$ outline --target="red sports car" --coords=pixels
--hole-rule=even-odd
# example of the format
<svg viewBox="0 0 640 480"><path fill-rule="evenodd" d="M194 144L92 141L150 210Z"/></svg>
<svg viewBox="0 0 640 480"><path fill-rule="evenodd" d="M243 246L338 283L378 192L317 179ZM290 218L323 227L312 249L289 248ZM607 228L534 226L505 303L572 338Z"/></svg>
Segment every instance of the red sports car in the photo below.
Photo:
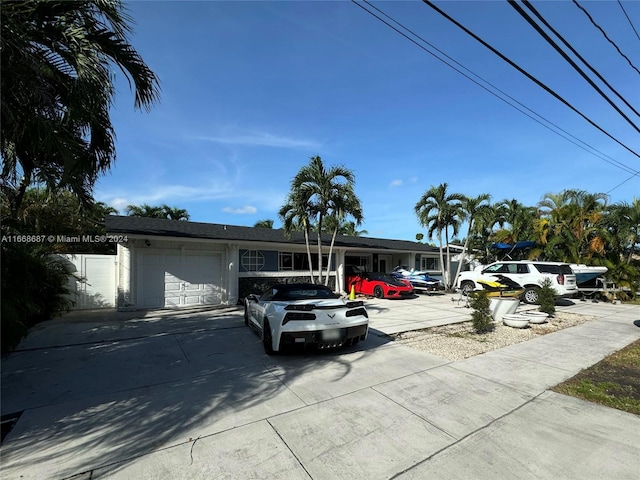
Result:
<svg viewBox="0 0 640 480"><path fill-rule="evenodd" d="M347 271L346 280L346 286L349 293L354 286L355 293L373 296L377 298L405 298L414 296L414 290L409 281L397 279L390 275L385 273L373 273L358 271L355 269L351 271Z"/></svg>

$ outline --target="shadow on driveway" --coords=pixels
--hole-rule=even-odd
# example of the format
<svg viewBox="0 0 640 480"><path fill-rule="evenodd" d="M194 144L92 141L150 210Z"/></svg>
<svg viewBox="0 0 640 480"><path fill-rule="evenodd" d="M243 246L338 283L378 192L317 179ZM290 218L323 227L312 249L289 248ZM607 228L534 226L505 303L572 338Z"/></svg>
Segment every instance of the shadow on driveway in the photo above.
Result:
<svg viewBox="0 0 640 480"><path fill-rule="evenodd" d="M102 472L116 472L137 457L160 449L182 444L223 431L306 406L309 402L289 388L322 369L324 382L338 382L344 379L377 348L390 341L389 337L371 328L368 340L355 346L337 350L292 352L272 357L265 356L259 337L242 323L241 309L226 311L175 312L171 314L145 314L144 318L109 319L86 316L76 320L59 319L41 324L16 351L2 359L2 414L24 411L2 445L1 468L5 475L26 478L64 478L107 466Z"/></svg>

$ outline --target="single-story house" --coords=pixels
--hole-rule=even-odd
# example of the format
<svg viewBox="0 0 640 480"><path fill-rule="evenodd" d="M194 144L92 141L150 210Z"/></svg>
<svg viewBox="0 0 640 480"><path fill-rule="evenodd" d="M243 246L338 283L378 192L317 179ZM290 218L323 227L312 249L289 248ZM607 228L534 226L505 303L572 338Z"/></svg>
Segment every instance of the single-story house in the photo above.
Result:
<svg viewBox="0 0 640 480"><path fill-rule="evenodd" d="M284 230L126 216L109 216L105 219L107 235L117 241L116 269L115 278L117 295L116 304L120 309L226 304L235 305L249 293L263 291L268 284L276 282L309 281L309 268L303 232L293 232L288 236ZM331 235L322 235L324 264L329 266L329 285L337 291L345 291L344 272L346 265L358 265L370 271L390 271L397 265L428 271L431 276L442 276L438 248L416 242L353 236L340 236L336 238L330 263L328 257ZM316 276L318 267L316 234L312 233L311 239L312 267Z"/></svg>

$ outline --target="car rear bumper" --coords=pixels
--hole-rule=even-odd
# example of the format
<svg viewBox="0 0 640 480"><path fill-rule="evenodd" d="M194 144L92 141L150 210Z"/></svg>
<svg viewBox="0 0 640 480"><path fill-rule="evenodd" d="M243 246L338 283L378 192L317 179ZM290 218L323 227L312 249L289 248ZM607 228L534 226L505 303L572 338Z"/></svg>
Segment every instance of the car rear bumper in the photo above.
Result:
<svg viewBox="0 0 640 480"><path fill-rule="evenodd" d="M368 324L352 326L328 330L282 332L280 338L280 347L284 347L294 345L316 345L321 348L328 347L335 347L345 345L352 345L361 340L365 340L368 332Z"/></svg>

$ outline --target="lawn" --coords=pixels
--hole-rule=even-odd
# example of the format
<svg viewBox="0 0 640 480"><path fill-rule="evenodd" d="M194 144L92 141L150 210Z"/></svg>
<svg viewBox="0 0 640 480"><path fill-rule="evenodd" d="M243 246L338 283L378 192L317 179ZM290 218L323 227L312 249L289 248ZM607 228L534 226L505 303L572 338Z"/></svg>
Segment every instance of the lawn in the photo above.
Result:
<svg viewBox="0 0 640 480"><path fill-rule="evenodd" d="M572 378L558 385L552 389L556 392L576 397L635 414L640 416L640 339L604 359L591 367L584 370Z"/></svg>

